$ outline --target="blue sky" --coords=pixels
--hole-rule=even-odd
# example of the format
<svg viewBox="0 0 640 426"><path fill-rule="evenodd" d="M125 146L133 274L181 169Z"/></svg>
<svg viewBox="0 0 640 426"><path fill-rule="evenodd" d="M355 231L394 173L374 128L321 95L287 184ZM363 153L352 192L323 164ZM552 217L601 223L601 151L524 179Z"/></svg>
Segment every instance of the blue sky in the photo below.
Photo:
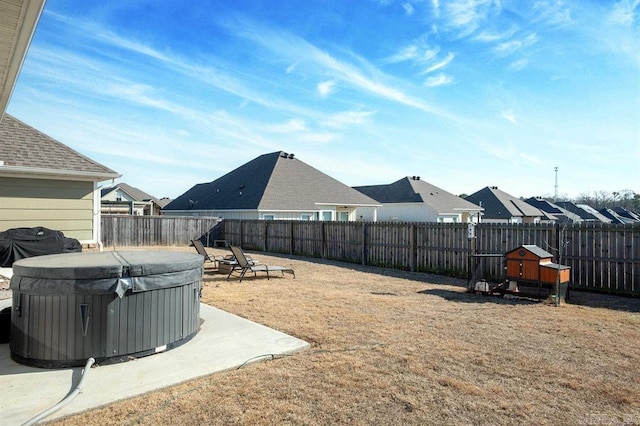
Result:
<svg viewBox="0 0 640 426"><path fill-rule="evenodd" d="M454 194L470 194L486 186L495 186L515 196L553 195L557 165L559 194L574 197L595 191L640 190L640 0L605 1L505 0L261 0L141 1L48 0L6 112L123 175L121 180L157 197L176 197L197 183L212 181L259 155L282 150L350 186L390 183L413 174Z"/></svg>

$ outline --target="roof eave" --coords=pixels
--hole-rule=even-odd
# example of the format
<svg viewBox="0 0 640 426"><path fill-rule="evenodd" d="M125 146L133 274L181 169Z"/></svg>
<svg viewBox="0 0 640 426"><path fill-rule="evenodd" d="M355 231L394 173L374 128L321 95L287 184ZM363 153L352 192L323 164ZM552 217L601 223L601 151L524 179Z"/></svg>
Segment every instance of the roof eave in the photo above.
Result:
<svg viewBox="0 0 640 426"><path fill-rule="evenodd" d="M381 204L350 203L330 202L316 202L313 204L320 206L337 206L358 207L380 207L383 205Z"/></svg>
<svg viewBox="0 0 640 426"><path fill-rule="evenodd" d="M1 120L11 97L14 87L36 27L45 4L45 0L24 0L21 11L21 15L13 39L13 45L7 58L0 58L0 66L4 60L6 60L4 78L0 83L0 118ZM1 78L3 73L0 73Z"/></svg>
<svg viewBox="0 0 640 426"><path fill-rule="evenodd" d="M2 165L4 166L0 166L0 176L9 177L32 178L50 178L68 180L75 179L90 180L95 182L99 182L118 178L122 176L122 175L115 172L93 172L69 170L64 170L43 168L39 168Z"/></svg>

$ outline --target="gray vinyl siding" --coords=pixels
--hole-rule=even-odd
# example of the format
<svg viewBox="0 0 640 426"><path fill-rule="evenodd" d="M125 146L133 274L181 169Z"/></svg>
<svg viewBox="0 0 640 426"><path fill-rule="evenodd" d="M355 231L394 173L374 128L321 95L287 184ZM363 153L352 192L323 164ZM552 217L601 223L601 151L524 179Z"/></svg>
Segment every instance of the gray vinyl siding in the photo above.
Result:
<svg viewBox="0 0 640 426"><path fill-rule="evenodd" d="M64 180L42 179L29 179L0 177L0 231L20 227L32 227L41 226L54 230L62 231L68 237L80 240L93 240L93 182Z"/></svg>

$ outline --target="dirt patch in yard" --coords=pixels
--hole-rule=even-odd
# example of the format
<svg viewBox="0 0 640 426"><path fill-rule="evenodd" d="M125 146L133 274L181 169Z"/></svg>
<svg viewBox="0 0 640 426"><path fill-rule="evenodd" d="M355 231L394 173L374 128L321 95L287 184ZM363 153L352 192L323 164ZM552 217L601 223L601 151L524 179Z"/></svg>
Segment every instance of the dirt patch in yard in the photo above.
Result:
<svg viewBox="0 0 640 426"><path fill-rule="evenodd" d="M69 425L140 424L306 424L592 424L640 424L640 300L573 292L573 303L555 307L549 303L467 294L464 280L315 260L251 253L263 263L294 267L297 277L249 278L240 283L208 270L204 279L203 302L310 342L310 349L286 357L248 365L239 369L205 377L54 422ZM187 246L170 249L194 251Z"/></svg>

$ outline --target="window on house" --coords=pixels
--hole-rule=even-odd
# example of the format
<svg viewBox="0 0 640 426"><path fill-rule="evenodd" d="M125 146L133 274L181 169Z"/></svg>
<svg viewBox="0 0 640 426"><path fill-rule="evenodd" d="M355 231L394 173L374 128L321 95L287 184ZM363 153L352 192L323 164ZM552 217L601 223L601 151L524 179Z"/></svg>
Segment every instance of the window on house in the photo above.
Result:
<svg viewBox="0 0 640 426"><path fill-rule="evenodd" d="M273 221L275 218L273 214L265 214L263 217L264 220L269 220Z"/></svg>
<svg viewBox="0 0 640 426"><path fill-rule="evenodd" d="M301 214L301 220L306 221L310 221L311 219L311 215L309 214Z"/></svg>
<svg viewBox="0 0 640 426"><path fill-rule="evenodd" d="M323 221L332 221L333 219L332 211L322 211L321 213L321 217Z"/></svg>
<svg viewBox="0 0 640 426"><path fill-rule="evenodd" d="M338 219L340 221L349 221L349 213L347 212L339 212Z"/></svg>

